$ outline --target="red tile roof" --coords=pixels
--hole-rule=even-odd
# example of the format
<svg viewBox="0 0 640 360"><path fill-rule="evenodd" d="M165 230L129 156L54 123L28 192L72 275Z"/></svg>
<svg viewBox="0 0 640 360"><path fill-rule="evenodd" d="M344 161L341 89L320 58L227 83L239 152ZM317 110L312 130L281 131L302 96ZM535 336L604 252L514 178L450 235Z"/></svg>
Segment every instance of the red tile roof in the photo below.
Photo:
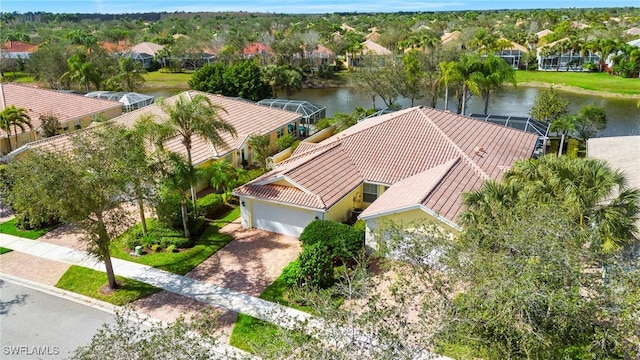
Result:
<svg viewBox="0 0 640 360"><path fill-rule="evenodd" d="M253 182L235 190L235 194L319 209L325 211L361 183L366 182L389 185L390 197L395 193L408 194L404 199L384 199L384 193L379 204L373 203L370 212L382 212L409 204L422 205L453 222L461 210L460 193L479 187L485 179L492 178L499 179L516 159L530 158L537 139L536 135L434 109L417 107L366 120L318 144L296 152L293 157L278 164L274 170ZM283 178L297 191L319 196L321 202L312 197L296 197L290 194L285 198L279 196L280 192L266 190L276 182L281 186ZM411 190L394 189L395 185L411 187Z"/></svg>
<svg viewBox="0 0 640 360"><path fill-rule="evenodd" d="M38 129L41 124L39 117L44 114L54 114L61 123L82 118L89 115L95 115L116 108L121 109L122 103L105 100L90 98L79 95L60 92L34 87L9 83L0 83L0 111L6 107L12 105L26 109L34 129ZM0 136L6 136L5 132L0 129Z"/></svg>
<svg viewBox="0 0 640 360"><path fill-rule="evenodd" d="M30 53L34 52L38 49L39 45L30 44L19 41L8 41L3 44L1 48L7 52L26 53Z"/></svg>
<svg viewBox="0 0 640 360"><path fill-rule="evenodd" d="M300 114L256 104L251 102L195 91L188 91L181 94L165 99L167 103L171 104L177 100L179 95L193 97L199 94L207 96L214 104L222 106L226 111L220 113L222 118L236 129L237 134L235 138L226 132L220 133L227 146L215 147L207 140L199 136L193 136L192 141L192 160L196 165L212 159L223 157L231 151L241 148L250 136L268 134L301 118ZM122 115L113 119L112 122L128 127L133 126L138 119L145 115L151 115L157 123L165 121L167 116L158 105L154 104ZM179 137L175 137L165 142L165 147L169 150L186 156L186 151Z"/></svg>
<svg viewBox="0 0 640 360"><path fill-rule="evenodd" d="M262 43L255 42L245 46L242 51L243 55L248 56L252 56L259 55L265 53L271 55L275 55L275 54L270 46Z"/></svg>

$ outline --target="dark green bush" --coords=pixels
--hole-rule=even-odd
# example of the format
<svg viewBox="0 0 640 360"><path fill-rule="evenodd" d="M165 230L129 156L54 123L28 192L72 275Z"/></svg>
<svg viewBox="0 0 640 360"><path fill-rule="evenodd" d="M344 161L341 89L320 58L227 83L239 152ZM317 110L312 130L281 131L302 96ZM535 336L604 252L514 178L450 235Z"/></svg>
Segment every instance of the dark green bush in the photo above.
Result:
<svg viewBox="0 0 640 360"><path fill-rule="evenodd" d="M15 219L15 224L17 229L24 230L36 230L41 229L57 224L58 222L55 218L43 212L39 214L37 213L32 213L30 218L29 214L21 213L16 214Z"/></svg>
<svg viewBox="0 0 640 360"><path fill-rule="evenodd" d="M156 213L161 224L171 229L182 229L182 218L180 198L177 194L164 194L161 198L156 207ZM193 207L190 201L188 201L188 213L193 214Z"/></svg>
<svg viewBox="0 0 640 360"><path fill-rule="evenodd" d="M200 214L207 218L215 218L225 206L222 195L220 194L212 193L197 199L197 207L199 214Z"/></svg>
<svg viewBox="0 0 640 360"><path fill-rule="evenodd" d="M183 230L181 206L179 196L174 194L168 194L163 196L156 207L156 212L160 223L160 227L166 227L170 229L181 231ZM188 224L191 235L194 238L200 235L203 231L205 222L204 217L196 217L192 202L188 200L187 202L188 212Z"/></svg>
<svg viewBox="0 0 640 360"><path fill-rule="evenodd" d="M317 243L306 247L305 247L298 260L299 262L299 272L302 285L317 288L327 288L333 285L334 281L333 257L329 249L321 244Z"/></svg>
<svg viewBox="0 0 640 360"><path fill-rule="evenodd" d="M299 285L300 285L302 278L300 272L300 265L299 260L295 260L288 265L284 268L281 276L283 280L289 287L293 287Z"/></svg>
<svg viewBox="0 0 640 360"><path fill-rule="evenodd" d="M359 253L364 247L365 228L362 222L354 227L337 222L326 220L316 220L306 226L301 235L300 238L304 248L316 244L321 244L329 249L333 258L348 262L357 257Z"/></svg>

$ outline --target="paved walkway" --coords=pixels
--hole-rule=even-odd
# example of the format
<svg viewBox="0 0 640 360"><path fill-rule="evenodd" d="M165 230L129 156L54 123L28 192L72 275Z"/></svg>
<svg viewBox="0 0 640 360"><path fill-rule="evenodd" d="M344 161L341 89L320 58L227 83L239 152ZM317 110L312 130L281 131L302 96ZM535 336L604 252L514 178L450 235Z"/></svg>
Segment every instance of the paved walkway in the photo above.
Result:
<svg viewBox="0 0 640 360"><path fill-rule="evenodd" d="M121 276L144 282L176 294L180 295L239 313L243 313L290 329L298 321L304 321L312 319L309 314L277 304L201 281L157 269L144 265L113 258L112 260L115 273ZM86 252L36 240L31 240L0 233L0 246L29 255L58 262L81 266L104 272L104 264L97 261Z"/></svg>

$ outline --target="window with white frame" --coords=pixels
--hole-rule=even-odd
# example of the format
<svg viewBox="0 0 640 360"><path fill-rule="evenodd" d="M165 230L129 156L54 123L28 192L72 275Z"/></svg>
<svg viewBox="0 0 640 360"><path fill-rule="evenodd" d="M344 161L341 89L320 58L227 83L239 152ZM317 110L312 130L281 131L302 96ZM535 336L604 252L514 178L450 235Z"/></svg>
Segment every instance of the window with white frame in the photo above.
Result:
<svg viewBox="0 0 640 360"><path fill-rule="evenodd" d="M378 195L378 185L365 183L363 187L363 201L368 203L372 203L373 202L377 199Z"/></svg>
<svg viewBox="0 0 640 360"><path fill-rule="evenodd" d="M278 138L282 137L285 133L285 128L283 127L279 129L278 128L277 134L277 138Z"/></svg>

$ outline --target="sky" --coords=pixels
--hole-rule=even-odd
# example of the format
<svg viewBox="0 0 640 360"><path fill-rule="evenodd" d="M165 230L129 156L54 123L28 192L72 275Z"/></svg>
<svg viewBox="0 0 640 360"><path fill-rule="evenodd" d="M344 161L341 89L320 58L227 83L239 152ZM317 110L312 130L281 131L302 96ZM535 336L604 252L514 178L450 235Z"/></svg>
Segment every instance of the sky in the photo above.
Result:
<svg viewBox="0 0 640 360"><path fill-rule="evenodd" d="M286 0L264 1L232 0L74 0L0 0L0 12L20 12L85 13L107 13L112 14L154 12L203 12L236 11L282 13L294 13L373 12L426 11L474 10L493 9L527 9L583 7L624 7L631 6L640 7L640 2L636 0L525 0L450 0L420 1L410 0L404 1L380 0Z"/></svg>

